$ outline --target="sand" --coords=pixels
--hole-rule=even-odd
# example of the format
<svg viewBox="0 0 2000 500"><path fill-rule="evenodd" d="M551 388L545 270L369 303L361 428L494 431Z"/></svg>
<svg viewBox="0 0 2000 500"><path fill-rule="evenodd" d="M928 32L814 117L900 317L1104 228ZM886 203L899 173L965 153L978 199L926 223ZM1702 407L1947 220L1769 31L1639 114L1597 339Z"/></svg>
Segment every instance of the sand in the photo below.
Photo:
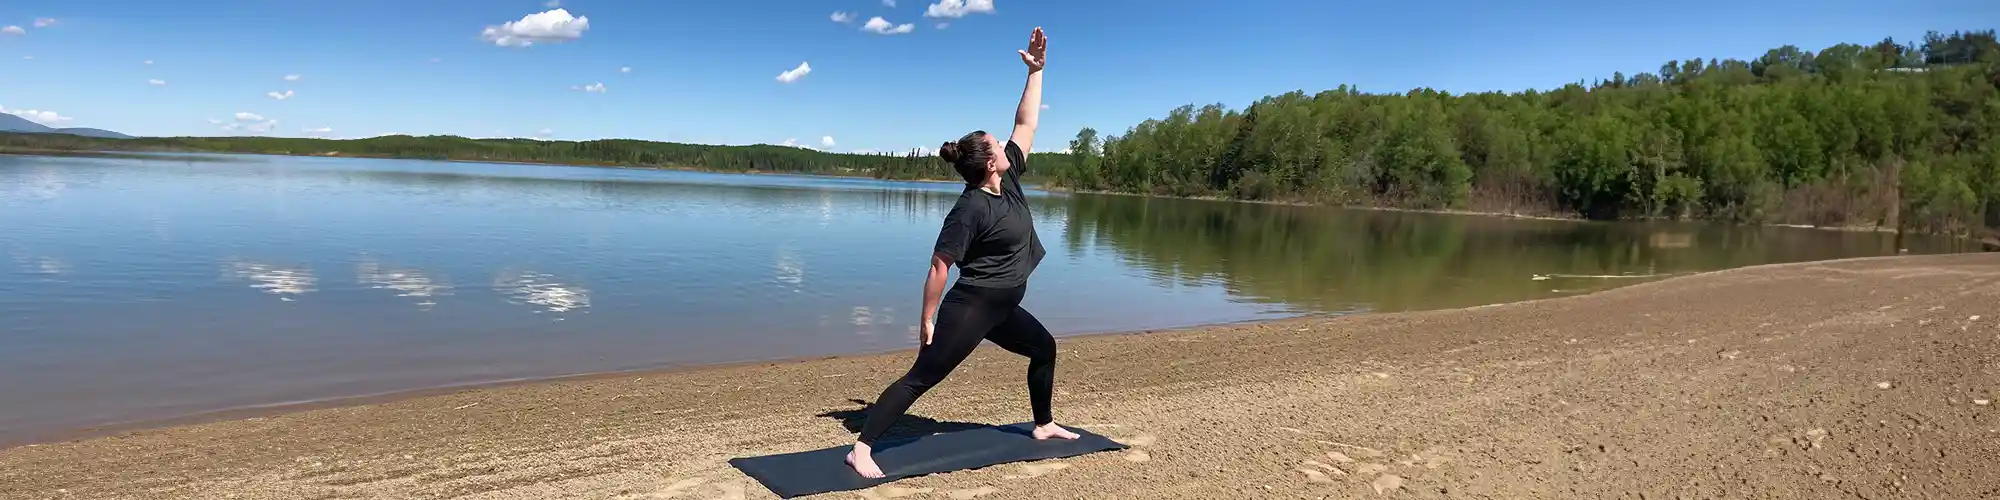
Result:
<svg viewBox="0 0 2000 500"><path fill-rule="evenodd" d="M1965 254L1767 266L1689 276L1575 297L1456 310L1305 319L1165 332L1073 338L1062 341L1056 401L1058 420L1133 444L1130 450L924 477L824 498L999 499L1103 498L2000 498L2000 405L1978 404L2000 398L2000 254ZM862 404L905 368L910 352L726 367L514 385L12 448L0 452L0 498L637 498L770 499L769 491L724 464L730 457L821 448L850 441ZM918 404L897 434L1028 419L1021 359L989 345Z"/></svg>

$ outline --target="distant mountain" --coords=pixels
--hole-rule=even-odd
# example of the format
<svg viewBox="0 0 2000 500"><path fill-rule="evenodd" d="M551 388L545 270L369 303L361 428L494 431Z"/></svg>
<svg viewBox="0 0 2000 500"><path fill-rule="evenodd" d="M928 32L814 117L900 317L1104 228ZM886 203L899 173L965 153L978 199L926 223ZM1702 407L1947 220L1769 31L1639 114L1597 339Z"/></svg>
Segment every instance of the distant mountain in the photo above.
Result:
<svg viewBox="0 0 2000 500"><path fill-rule="evenodd" d="M136 137L112 131L90 128L63 128L53 130L54 133L59 133L89 137L117 139L132 139Z"/></svg>
<svg viewBox="0 0 2000 500"><path fill-rule="evenodd" d="M88 137L119 139L133 139L133 136L106 130L90 128L51 128L9 113L0 113L0 132L39 133L50 133L65 134Z"/></svg>
<svg viewBox="0 0 2000 500"><path fill-rule="evenodd" d="M6 113L0 113L0 131L35 133L51 133L56 130L15 115Z"/></svg>

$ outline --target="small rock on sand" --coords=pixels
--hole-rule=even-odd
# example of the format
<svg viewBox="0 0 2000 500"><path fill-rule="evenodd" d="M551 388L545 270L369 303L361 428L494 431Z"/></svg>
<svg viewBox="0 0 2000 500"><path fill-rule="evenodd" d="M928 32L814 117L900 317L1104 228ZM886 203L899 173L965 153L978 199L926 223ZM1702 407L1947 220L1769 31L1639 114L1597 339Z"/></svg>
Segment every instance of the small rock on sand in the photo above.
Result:
<svg viewBox="0 0 2000 500"><path fill-rule="evenodd" d="M1388 494L1400 489L1404 481L1402 477L1392 474L1384 474L1371 482L1371 486L1377 494Z"/></svg>
<svg viewBox="0 0 2000 500"><path fill-rule="evenodd" d="M1878 382L1874 385L1879 389L1887 390L1892 388L1893 384L1889 382L1883 381L1885 382Z"/></svg>
<svg viewBox="0 0 2000 500"><path fill-rule="evenodd" d="M1973 405L1984 406L1991 404L1991 400L1981 399L1971 401L1975 404Z"/></svg>

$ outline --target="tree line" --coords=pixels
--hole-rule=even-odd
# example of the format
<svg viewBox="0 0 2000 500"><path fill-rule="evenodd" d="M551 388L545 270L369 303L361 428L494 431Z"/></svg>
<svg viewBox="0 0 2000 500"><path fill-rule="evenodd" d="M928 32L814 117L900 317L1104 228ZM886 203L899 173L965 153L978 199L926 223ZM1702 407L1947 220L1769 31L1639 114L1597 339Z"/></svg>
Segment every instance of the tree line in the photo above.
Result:
<svg viewBox="0 0 2000 500"><path fill-rule="evenodd" d="M933 154L916 150L899 154L840 154L782 145L705 145L620 139L581 141L554 141L530 139L476 139L454 136L417 136L397 135L345 140L302 138L246 137L181 137L113 139L57 134L0 133L0 148L66 151L166 151L392 158L674 168L735 172L774 172L867 177L910 180L957 180L959 175ZM1068 170L1066 153L1038 153L1031 156L1031 176L1044 166L1057 170Z"/></svg>
<svg viewBox="0 0 2000 500"><path fill-rule="evenodd" d="M1051 184L1086 190L1412 208L1521 212L1600 218L1699 218L1746 222L1884 226L1946 232L1971 232L2000 225L2000 45L1989 31L1929 33L1921 43L1840 44L1814 52L1793 46L1775 47L1756 59L1668 61L1655 72L1627 75L1545 91L1452 93L1423 88L1396 94L1367 94L1347 85L1310 95L1302 91L1266 97L1240 111L1217 105L1179 107L1112 137L1084 128L1070 144L1073 169L1044 173Z"/></svg>

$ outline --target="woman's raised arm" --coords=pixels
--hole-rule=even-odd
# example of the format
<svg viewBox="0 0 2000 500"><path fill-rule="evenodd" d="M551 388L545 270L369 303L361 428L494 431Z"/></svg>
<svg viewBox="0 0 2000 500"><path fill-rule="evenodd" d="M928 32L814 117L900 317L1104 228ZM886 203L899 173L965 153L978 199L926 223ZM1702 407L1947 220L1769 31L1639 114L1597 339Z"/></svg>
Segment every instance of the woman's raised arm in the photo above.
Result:
<svg viewBox="0 0 2000 500"><path fill-rule="evenodd" d="M1031 152L1038 123L1042 97L1042 72L1046 58L1046 38L1041 28L1037 27L1032 33L1030 42L1027 49L1018 51L1024 63L1028 68L1028 76L1016 114L1014 129L1009 139L1018 145L1024 154Z"/></svg>

